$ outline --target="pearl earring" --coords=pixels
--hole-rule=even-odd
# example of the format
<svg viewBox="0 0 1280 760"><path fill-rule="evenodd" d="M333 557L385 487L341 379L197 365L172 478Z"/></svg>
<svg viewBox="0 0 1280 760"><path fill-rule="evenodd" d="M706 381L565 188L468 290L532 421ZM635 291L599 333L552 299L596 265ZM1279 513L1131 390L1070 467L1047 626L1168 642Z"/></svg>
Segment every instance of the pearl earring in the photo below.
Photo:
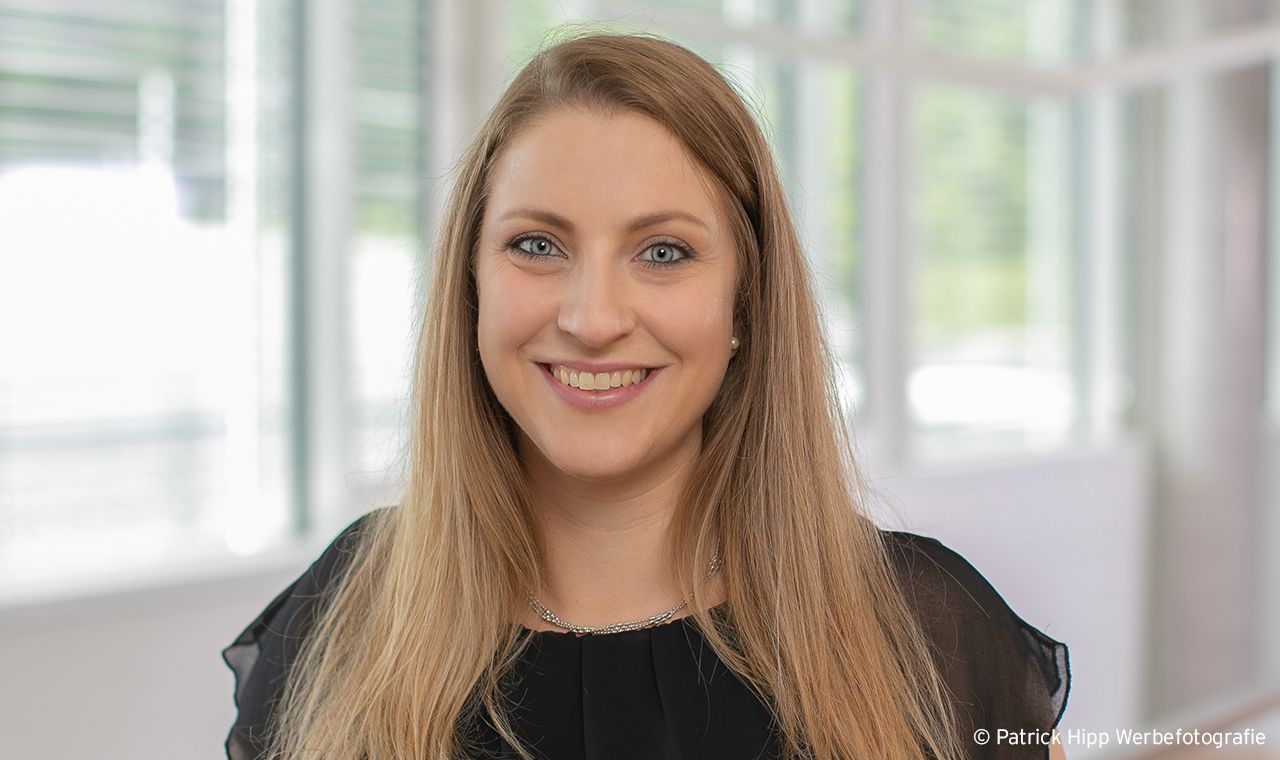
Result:
<svg viewBox="0 0 1280 760"><path fill-rule="evenodd" d="M740 344L738 338L735 336L731 338L730 345L732 351L736 351Z"/></svg>

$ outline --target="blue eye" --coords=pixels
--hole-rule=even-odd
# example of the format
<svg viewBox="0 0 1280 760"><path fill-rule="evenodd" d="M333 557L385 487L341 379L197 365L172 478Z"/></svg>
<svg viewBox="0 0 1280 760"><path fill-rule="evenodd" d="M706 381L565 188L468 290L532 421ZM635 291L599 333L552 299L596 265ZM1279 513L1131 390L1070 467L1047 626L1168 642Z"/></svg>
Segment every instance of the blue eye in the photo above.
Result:
<svg viewBox="0 0 1280 760"><path fill-rule="evenodd" d="M646 248L646 252L662 250L667 252L664 259L646 261L642 262L647 266L662 268L678 266L692 259L692 254L687 247L673 241L659 241ZM673 259L669 258L679 253L680 258Z"/></svg>
<svg viewBox="0 0 1280 760"><path fill-rule="evenodd" d="M508 248L514 249L517 253L528 258L548 258L556 248L556 244L539 235L526 235L526 237L517 238L507 244Z"/></svg>

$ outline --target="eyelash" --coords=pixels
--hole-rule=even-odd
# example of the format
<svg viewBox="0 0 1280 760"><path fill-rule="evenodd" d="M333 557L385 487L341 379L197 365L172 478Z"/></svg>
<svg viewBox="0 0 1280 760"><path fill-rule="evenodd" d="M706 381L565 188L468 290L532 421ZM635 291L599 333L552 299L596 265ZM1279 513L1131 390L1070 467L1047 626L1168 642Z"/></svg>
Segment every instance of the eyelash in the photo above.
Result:
<svg viewBox="0 0 1280 760"><path fill-rule="evenodd" d="M695 257L695 253L687 246L671 238L665 238L650 243L645 250L661 245L676 249L682 255L680 259L668 262L642 261L643 265L653 269L674 269L691 262ZM527 259L534 260L550 258L548 254L533 254L519 247L521 243L531 240L543 240L554 246L558 245L545 235L537 234L521 234L509 240L504 247Z"/></svg>

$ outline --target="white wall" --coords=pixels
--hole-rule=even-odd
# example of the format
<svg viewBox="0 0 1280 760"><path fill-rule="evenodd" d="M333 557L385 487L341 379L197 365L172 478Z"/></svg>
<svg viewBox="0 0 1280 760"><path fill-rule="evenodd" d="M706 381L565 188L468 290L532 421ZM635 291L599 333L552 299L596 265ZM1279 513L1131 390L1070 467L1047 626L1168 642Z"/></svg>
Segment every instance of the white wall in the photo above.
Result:
<svg viewBox="0 0 1280 760"><path fill-rule="evenodd" d="M36 607L0 610L0 674L0 756L13 759L76 760L127 758L134 760L209 760L225 757L223 742L234 718L231 671L221 661L220 652L284 586L309 565L309 560L296 555L276 569L145 590L112 593L88 599L63 601Z"/></svg>
<svg viewBox="0 0 1280 760"><path fill-rule="evenodd" d="M988 579L1016 613L1046 634L1068 645L1073 680L1061 726L1105 730L1140 726L1144 708L1147 536L1149 515L1147 455L1141 447L1131 444L1110 448L926 474L904 474L874 482L905 519L904 529L935 537L959 553Z"/></svg>

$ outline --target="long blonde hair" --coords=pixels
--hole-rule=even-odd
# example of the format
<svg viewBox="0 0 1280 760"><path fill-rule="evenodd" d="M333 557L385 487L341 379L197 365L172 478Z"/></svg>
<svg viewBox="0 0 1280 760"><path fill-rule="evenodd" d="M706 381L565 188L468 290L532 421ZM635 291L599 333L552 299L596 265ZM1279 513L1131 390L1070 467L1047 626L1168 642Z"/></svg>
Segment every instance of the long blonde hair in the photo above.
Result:
<svg viewBox="0 0 1280 760"><path fill-rule="evenodd" d="M268 757L337 759L464 758L469 748L462 728L486 713L491 724L527 759L505 708L502 680L528 643L516 623L525 608L524 590L541 576L541 545L532 523L532 498L516 454L514 424L488 385L476 349L477 305L473 264L491 169L514 135L539 115L562 106L647 114L672 132L712 179L730 217L740 261L735 313L742 343L703 422L703 446L676 506L666 558L676 570L694 622L720 657L777 717L787 758L949 758L961 756L946 688L897 581L882 535L861 509L870 490L859 472L839 402L836 360L825 343L806 263L766 141L745 104L715 68L682 46L645 34L578 34L536 54L506 89L462 158L438 236L411 389L412 430L406 455L404 497L397 508L377 511L332 587L286 681ZM703 575L719 538L728 617L717 622Z"/></svg>

